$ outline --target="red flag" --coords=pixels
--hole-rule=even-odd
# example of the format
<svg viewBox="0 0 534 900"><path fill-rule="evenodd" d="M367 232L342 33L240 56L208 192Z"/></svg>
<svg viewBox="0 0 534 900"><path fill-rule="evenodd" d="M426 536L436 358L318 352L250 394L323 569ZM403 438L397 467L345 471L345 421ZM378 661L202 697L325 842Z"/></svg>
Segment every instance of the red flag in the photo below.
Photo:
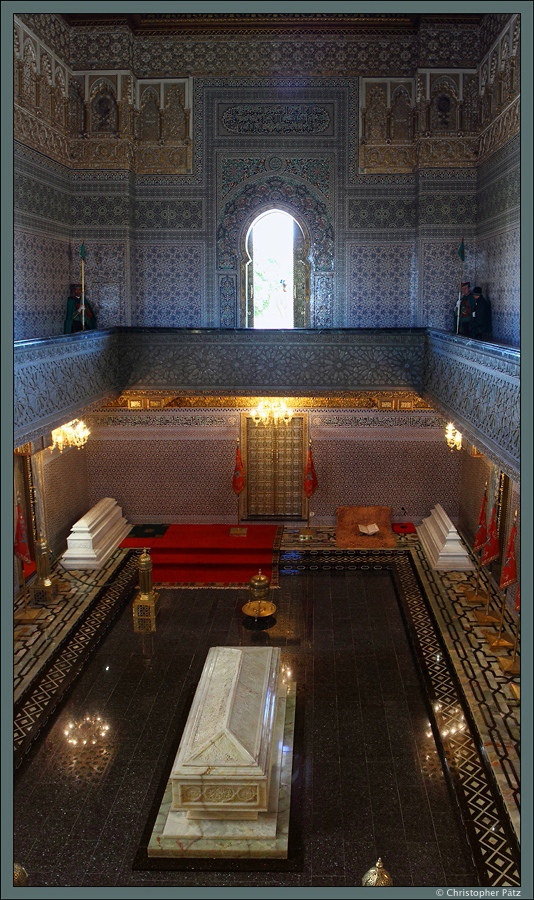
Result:
<svg viewBox="0 0 534 900"><path fill-rule="evenodd" d="M303 487L305 495L309 499L318 487L318 481L314 466L311 448L310 446L308 449L307 461L303 479Z"/></svg>
<svg viewBox="0 0 534 900"><path fill-rule="evenodd" d="M515 550L514 541L515 541L516 529L515 524L511 529L507 546L505 558L502 570L499 588L503 590L512 584L516 582L517 578L516 569Z"/></svg>
<svg viewBox="0 0 534 900"><path fill-rule="evenodd" d="M236 453L234 471L232 479L232 487L237 496L241 493L244 488L245 484L244 470L241 457L239 443L236 448Z"/></svg>
<svg viewBox="0 0 534 900"><path fill-rule="evenodd" d="M27 564L31 563L31 559L27 539L25 522L20 502L17 502L17 520L15 533L14 552L17 557Z"/></svg>
<svg viewBox="0 0 534 900"><path fill-rule="evenodd" d="M488 533L487 540L483 548L481 558L481 564L486 565L499 557L499 544L496 526L495 506L493 506Z"/></svg>
<svg viewBox="0 0 534 900"><path fill-rule="evenodd" d="M516 593L515 602L515 608L516 612L519 612L520 608L520 585L518 584Z"/></svg>
<svg viewBox="0 0 534 900"><path fill-rule="evenodd" d="M476 533L473 546L473 551L476 551L482 548L486 542L487 538L486 509L486 490L483 496Z"/></svg>

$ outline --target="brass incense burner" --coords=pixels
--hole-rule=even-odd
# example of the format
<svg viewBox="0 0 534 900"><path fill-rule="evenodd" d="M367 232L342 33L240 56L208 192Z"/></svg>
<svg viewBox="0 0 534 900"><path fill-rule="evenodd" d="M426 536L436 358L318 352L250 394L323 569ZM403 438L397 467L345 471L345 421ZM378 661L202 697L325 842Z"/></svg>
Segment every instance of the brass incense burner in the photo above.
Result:
<svg viewBox="0 0 534 900"><path fill-rule="evenodd" d="M270 582L267 576L262 575L260 568L258 574L252 577L249 582L249 592L252 598L242 608L242 612L246 615L257 619L273 615L276 610L275 604L268 600L270 589Z"/></svg>

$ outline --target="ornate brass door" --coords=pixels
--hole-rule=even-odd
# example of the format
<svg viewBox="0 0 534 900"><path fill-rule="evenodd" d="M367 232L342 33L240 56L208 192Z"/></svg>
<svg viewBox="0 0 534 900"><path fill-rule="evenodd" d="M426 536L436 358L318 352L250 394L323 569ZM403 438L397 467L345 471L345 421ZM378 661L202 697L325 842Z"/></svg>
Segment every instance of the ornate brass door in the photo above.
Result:
<svg viewBox="0 0 534 900"><path fill-rule="evenodd" d="M256 425L249 416L243 416L243 441L246 457L246 478L244 518L288 518L299 519L305 517L304 500L302 486L305 457L305 415L293 417L288 425Z"/></svg>

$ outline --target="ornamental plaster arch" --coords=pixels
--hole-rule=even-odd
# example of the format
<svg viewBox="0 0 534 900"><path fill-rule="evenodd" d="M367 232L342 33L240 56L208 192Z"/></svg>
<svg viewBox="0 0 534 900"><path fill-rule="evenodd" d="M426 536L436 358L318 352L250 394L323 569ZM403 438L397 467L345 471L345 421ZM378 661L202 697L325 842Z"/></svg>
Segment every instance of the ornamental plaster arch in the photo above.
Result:
<svg viewBox="0 0 534 900"><path fill-rule="evenodd" d="M246 184L225 203L219 217L216 239L217 268L221 276L234 276L243 302L243 268L247 261L246 238L251 225L262 213L272 209L278 209L289 214L299 225L307 245L306 253L309 269L309 328L333 319L331 284L333 280L335 263L334 232L331 216L324 202L315 195L306 185L288 180L280 176L271 176L265 179ZM237 304L240 321L238 327L245 327L245 315L242 302ZM318 303L322 307L318 316ZM320 285L319 292L315 285Z"/></svg>

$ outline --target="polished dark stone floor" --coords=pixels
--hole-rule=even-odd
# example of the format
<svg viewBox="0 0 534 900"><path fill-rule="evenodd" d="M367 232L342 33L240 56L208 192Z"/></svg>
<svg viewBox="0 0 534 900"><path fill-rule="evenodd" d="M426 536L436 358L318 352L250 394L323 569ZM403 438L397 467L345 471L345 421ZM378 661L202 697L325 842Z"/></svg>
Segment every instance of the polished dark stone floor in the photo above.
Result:
<svg viewBox="0 0 534 900"><path fill-rule="evenodd" d="M265 632L246 626L240 608L248 598L243 590L164 590L155 635L134 634L129 604L91 659L49 729L17 774L14 797L14 856L29 872L31 886L289 886L360 886L363 873L381 857L396 886L477 886L474 863L428 727L428 714L390 576L383 572L320 572L281 577L281 588L271 593L277 608L274 625ZM250 645L265 643L282 647L282 662L298 685L296 749L294 763L296 813L301 851L296 854L292 871L220 871L214 861L212 871L139 871L132 868L151 814L160 799L163 782L209 648L216 645ZM85 747L68 743L68 725L98 715L110 729Z"/></svg>

